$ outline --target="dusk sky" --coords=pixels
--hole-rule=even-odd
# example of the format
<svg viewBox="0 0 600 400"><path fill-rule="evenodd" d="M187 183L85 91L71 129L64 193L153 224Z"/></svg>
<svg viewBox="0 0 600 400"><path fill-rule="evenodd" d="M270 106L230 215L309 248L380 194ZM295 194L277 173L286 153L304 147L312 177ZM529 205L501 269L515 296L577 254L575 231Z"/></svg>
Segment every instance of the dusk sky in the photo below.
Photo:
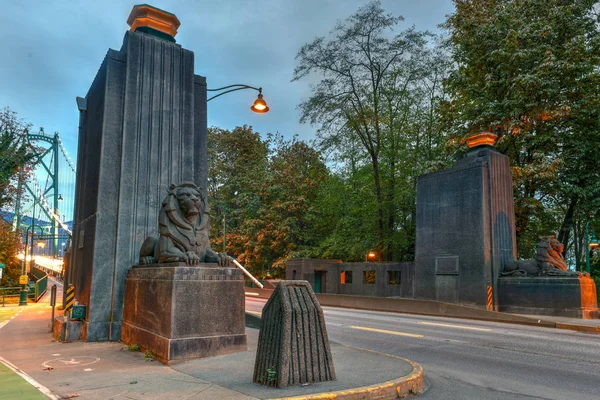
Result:
<svg viewBox="0 0 600 400"><path fill-rule="evenodd" d="M345 19L368 1L362 0L289 0L252 1L232 0L197 1L185 0L173 1L159 0L150 4L176 14L181 23L176 39L179 44L195 53L195 73L207 77L208 87L213 88L239 83L261 87L272 112L259 115L248 110L257 93L249 90L232 93L209 102L208 125L229 128L246 124L263 134L279 132L288 138L295 134L306 140L314 138L314 127L299 123L298 103L310 94L309 81L291 82L297 49L318 36L326 36L337 21ZM0 66L0 107L8 106L36 127L43 126L47 134L58 131L71 157L75 159L78 119L75 97L85 95L108 49L119 49L128 26L125 21L136 2L109 0L96 1L56 0L24 1L20 0L0 0L0 53L3 57ZM420 30L439 31L437 27L453 9L451 0L386 0L381 3L387 12L406 17L399 29L404 29L413 24Z"/></svg>

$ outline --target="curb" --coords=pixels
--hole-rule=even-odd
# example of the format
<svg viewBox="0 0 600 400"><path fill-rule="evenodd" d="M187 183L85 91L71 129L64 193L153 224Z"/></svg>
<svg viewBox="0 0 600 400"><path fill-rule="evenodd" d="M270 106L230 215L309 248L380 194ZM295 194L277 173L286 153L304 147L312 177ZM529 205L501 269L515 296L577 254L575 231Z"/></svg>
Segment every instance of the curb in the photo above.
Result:
<svg viewBox="0 0 600 400"><path fill-rule="evenodd" d="M371 311L388 312L415 315L432 316L448 318L454 318L502 323L508 324L534 326L547 328L568 330L592 334L600 334L600 326L584 325L559 322L544 320L542 315L535 318L527 317L508 313L498 312L498 315L493 315L497 318L488 318L484 315L460 315L445 313L423 312L418 312L414 310L398 309L379 307L362 307L354 305L350 305L334 304L324 300L317 295L322 306L350 309L355 309ZM246 296L255 296L260 299L268 299L270 292L263 293L264 290L259 290L255 288L245 288ZM468 307L464 306L465 312L471 309ZM478 312L482 310L473 310Z"/></svg>
<svg viewBox="0 0 600 400"><path fill-rule="evenodd" d="M600 327L596 326L586 325L579 325L564 323L559 323L558 321L555 325L556 328L561 329L569 330L586 333L596 334L600 334Z"/></svg>
<svg viewBox="0 0 600 400"><path fill-rule="evenodd" d="M330 400L334 399L339 400L365 400L406 398L410 395L420 395L424 390L424 377L423 369L419 364L408 359L393 355L353 346L344 345L342 346L384 355L402 360L410 364L413 368L411 373L405 376L392 380L368 386L331 392L320 393L290 397L269 399L270 400Z"/></svg>

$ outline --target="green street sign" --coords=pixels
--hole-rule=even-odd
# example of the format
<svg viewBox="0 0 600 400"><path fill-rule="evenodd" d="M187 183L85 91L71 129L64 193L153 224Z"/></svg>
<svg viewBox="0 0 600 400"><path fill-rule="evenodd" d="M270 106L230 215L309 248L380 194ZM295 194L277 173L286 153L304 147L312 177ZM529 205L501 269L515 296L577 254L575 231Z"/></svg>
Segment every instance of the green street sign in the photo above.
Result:
<svg viewBox="0 0 600 400"><path fill-rule="evenodd" d="M0 264L0 269L2 269L6 267L6 265L4 264Z"/></svg>

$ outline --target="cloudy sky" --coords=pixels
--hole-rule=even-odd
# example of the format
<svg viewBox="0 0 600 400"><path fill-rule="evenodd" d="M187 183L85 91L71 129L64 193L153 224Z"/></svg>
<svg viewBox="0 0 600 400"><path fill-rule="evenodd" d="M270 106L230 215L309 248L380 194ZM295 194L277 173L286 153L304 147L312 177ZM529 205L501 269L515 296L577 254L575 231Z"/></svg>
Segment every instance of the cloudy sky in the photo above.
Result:
<svg viewBox="0 0 600 400"><path fill-rule="evenodd" d="M209 103L209 124L229 128L244 124L251 125L261 133L278 131L288 137L298 133L302 139L313 139L315 130L310 126L300 124L296 105L309 95L309 81L291 82L297 52L300 46L319 36L327 35L337 21L352 15L367 0L265 0L261 1L233 0L154 0L151 4L177 15L181 22L176 41L195 53L195 72L207 77L209 89L238 83L261 86L272 111L261 116L248 110L255 97L254 91L242 91L226 95ZM75 97L85 95L108 48L119 49L128 26L126 20L135 2L119 0L0 0L0 55L0 107L8 106L36 127L43 126L47 134L58 130L71 157L75 159L78 118ZM413 24L420 30L438 31L437 27L453 9L451 0L382 0L385 11L407 18L400 28L406 28Z"/></svg>

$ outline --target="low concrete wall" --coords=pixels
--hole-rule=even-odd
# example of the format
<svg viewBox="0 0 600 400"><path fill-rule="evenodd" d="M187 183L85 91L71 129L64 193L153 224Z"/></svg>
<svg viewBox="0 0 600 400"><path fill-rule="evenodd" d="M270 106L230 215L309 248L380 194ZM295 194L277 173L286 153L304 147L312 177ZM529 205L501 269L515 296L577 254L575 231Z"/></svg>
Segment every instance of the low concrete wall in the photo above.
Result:
<svg viewBox="0 0 600 400"><path fill-rule="evenodd" d="M398 299L375 297L326 294L316 294L317 298L322 306L349 308L402 313L439 316L483 320L549 327L555 327L556 323L522 316L485 310L473 307L427 300L403 299ZM254 297L264 299L269 298L273 290L264 289L246 288L246 296L250 298Z"/></svg>

